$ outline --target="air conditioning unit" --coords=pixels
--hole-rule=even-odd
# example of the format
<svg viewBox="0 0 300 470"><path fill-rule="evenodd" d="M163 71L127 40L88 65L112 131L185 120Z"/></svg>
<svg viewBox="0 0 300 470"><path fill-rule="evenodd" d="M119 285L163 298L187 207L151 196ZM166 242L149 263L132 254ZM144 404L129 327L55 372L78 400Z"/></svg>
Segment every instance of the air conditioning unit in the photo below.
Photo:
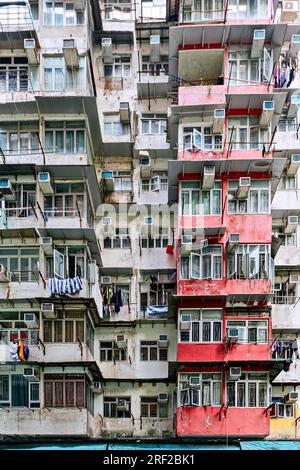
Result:
<svg viewBox="0 0 300 470"><path fill-rule="evenodd" d="M237 191L237 198L239 199L243 199L247 198L250 188L251 182L251 178L249 177L240 177L239 180L239 185Z"/></svg>
<svg viewBox="0 0 300 470"><path fill-rule="evenodd" d="M262 113L260 119L260 125L263 126L267 126L270 122L272 118L274 111L274 101L265 101L263 102L263 106Z"/></svg>
<svg viewBox="0 0 300 470"><path fill-rule="evenodd" d="M35 314L33 313L25 313L24 316L24 322L29 329L34 328L38 328L39 326L39 324Z"/></svg>
<svg viewBox="0 0 300 470"><path fill-rule="evenodd" d="M128 123L130 120L130 115L129 102L120 102L119 105L120 121L126 123Z"/></svg>
<svg viewBox="0 0 300 470"><path fill-rule="evenodd" d="M157 402L160 403L168 403L169 397L168 393L159 393L157 398Z"/></svg>
<svg viewBox="0 0 300 470"><path fill-rule="evenodd" d="M292 154L289 166L287 170L287 176L292 176L296 175L298 169L300 165L300 154Z"/></svg>
<svg viewBox="0 0 300 470"><path fill-rule="evenodd" d="M182 331L186 331L190 330L191 324L191 322L189 321L181 321L180 324L180 330Z"/></svg>
<svg viewBox="0 0 300 470"><path fill-rule="evenodd" d="M43 250L46 255L52 255L53 253L53 244L52 237L40 237L39 242L39 244Z"/></svg>
<svg viewBox="0 0 300 470"><path fill-rule="evenodd" d="M120 349L126 349L127 343L127 341L125 335L121 334L117 335L116 334L115 343L117 348Z"/></svg>
<svg viewBox="0 0 300 470"><path fill-rule="evenodd" d="M53 303L42 303L41 306L41 312L43 316L43 318L48 319L55 319L57 315L56 314L55 310L54 305Z"/></svg>
<svg viewBox="0 0 300 470"><path fill-rule="evenodd" d="M293 34L291 40L289 49L288 53L288 57L290 57L297 58L300 46L300 35L298 34Z"/></svg>
<svg viewBox="0 0 300 470"><path fill-rule="evenodd" d="M168 339L168 335L160 335L159 338L158 343L158 347L161 348L167 348L169 343Z"/></svg>
<svg viewBox="0 0 300 470"><path fill-rule="evenodd" d="M300 282L300 275L298 275L292 274L294 275L290 275L289 278L289 283L292 284L294 284L292 283L296 284Z"/></svg>
<svg viewBox="0 0 300 470"><path fill-rule="evenodd" d="M234 248L239 244L240 240L240 234L229 234L228 243L228 250L232 250Z"/></svg>
<svg viewBox="0 0 300 470"><path fill-rule="evenodd" d="M144 220L144 225L153 225L153 218L151 217L145 217Z"/></svg>
<svg viewBox="0 0 300 470"><path fill-rule="evenodd" d="M216 109L214 110L213 127L213 133L216 134L223 134L224 125L225 121L225 109Z"/></svg>
<svg viewBox="0 0 300 470"><path fill-rule="evenodd" d="M152 63L156 63L160 62L160 36L158 35L150 35L150 59Z"/></svg>
<svg viewBox="0 0 300 470"><path fill-rule="evenodd" d="M5 266L1 264L0 265L0 282L9 282L10 280L10 276Z"/></svg>
<svg viewBox="0 0 300 470"><path fill-rule="evenodd" d="M98 394L102 394L103 392L102 383L100 382L93 382L91 386L91 391L94 393Z"/></svg>
<svg viewBox="0 0 300 470"><path fill-rule="evenodd" d="M101 276L101 284L109 285L112 284L112 280L111 276Z"/></svg>
<svg viewBox="0 0 300 470"><path fill-rule="evenodd" d="M273 292L280 292L282 289L282 283L274 283L273 287L272 291L273 289Z"/></svg>
<svg viewBox="0 0 300 470"><path fill-rule="evenodd" d="M114 182L113 171L108 170L104 170L103 172L102 170L102 178L104 182L105 191L106 190L110 192L113 192L115 188L114 187Z"/></svg>
<svg viewBox="0 0 300 470"><path fill-rule="evenodd" d="M113 63L112 44L112 39L110 38L103 38L101 39L102 53L102 59L105 64Z"/></svg>
<svg viewBox="0 0 300 470"><path fill-rule="evenodd" d="M227 335L227 339L230 340L231 343L236 343L238 340L238 329L236 328L228 328Z"/></svg>
<svg viewBox="0 0 300 470"><path fill-rule="evenodd" d="M24 48L26 52L29 66L30 65L38 65L39 63L39 58L38 51L37 51L35 39L24 39Z"/></svg>
<svg viewBox="0 0 300 470"><path fill-rule="evenodd" d="M241 375L241 368L239 367L230 367L229 373L229 377L231 380L238 379Z"/></svg>
<svg viewBox="0 0 300 470"><path fill-rule="evenodd" d="M126 401L125 399L117 398L116 403L116 407L118 411L129 411L129 405Z"/></svg>
<svg viewBox="0 0 300 470"><path fill-rule="evenodd" d="M27 367L29 368L24 368L23 372L23 376L30 382L39 382L40 380L40 373L39 369L31 367Z"/></svg>
<svg viewBox="0 0 300 470"><path fill-rule="evenodd" d="M79 66L79 56L78 51L74 37L69 39L63 39L63 52L65 60L66 66L69 68L78 68Z"/></svg>
<svg viewBox="0 0 300 470"><path fill-rule="evenodd" d="M16 198L14 189L13 188L11 181L9 179L5 178L6 179L0 179L0 194L2 194L5 198L6 200L11 201L15 201Z"/></svg>
<svg viewBox="0 0 300 470"><path fill-rule="evenodd" d="M289 23L294 21L297 19L298 15L298 1L283 1L282 4L281 19L280 17L281 22Z"/></svg>
<svg viewBox="0 0 300 470"><path fill-rule="evenodd" d="M84 11L85 7L85 0L73 0L74 8L76 10L80 11Z"/></svg>
<svg viewBox="0 0 300 470"><path fill-rule="evenodd" d="M38 181L40 185L42 191L44 195L49 195L54 193L53 186L52 188L50 173L48 172L39 172L38 175Z"/></svg>
<svg viewBox="0 0 300 470"><path fill-rule="evenodd" d="M289 392L288 394L284 396L284 403L289 404L291 404L299 400L299 396L298 392Z"/></svg>
<svg viewBox="0 0 300 470"><path fill-rule="evenodd" d="M205 189L212 189L214 185L215 179L215 167L211 165L207 166L204 166L203 171L203 175L202 188Z"/></svg>
<svg viewBox="0 0 300 470"><path fill-rule="evenodd" d="M298 216L288 216L288 218L284 229L284 233L286 234L290 234L296 231L296 230L298 223Z"/></svg>
<svg viewBox="0 0 300 470"><path fill-rule="evenodd" d="M253 39L251 53L251 58L253 59L257 58L256 59L261 57L264 45L265 39L265 30L254 30L253 35Z"/></svg>
<svg viewBox="0 0 300 470"><path fill-rule="evenodd" d="M150 158L149 153L148 151L141 151L139 152L140 166L141 167L140 169L141 177L150 178L151 174L151 162Z"/></svg>

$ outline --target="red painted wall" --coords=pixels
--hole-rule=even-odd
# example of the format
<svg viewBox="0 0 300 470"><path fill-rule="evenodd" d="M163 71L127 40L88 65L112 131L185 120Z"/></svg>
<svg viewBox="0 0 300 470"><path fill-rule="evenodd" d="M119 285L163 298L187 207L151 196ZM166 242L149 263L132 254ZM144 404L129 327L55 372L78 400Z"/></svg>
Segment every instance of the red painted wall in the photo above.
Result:
<svg viewBox="0 0 300 470"><path fill-rule="evenodd" d="M187 150L179 149L177 155L177 160L194 161L219 160L226 159L234 160L235 159L241 160L262 159L267 160L273 157L273 150L263 157L261 150L232 150L229 155L226 148L223 152L219 150Z"/></svg>
<svg viewBox="0 0 300 470"><path fill-rule="evenodd" d="M243 294L251 295L256 294L271 294L271 280L259 280L255 279L247 280L234 279L210 280L180 280L179 278L177 288L177 295L193 295L197 296L206 295L204 296L215 295L224 296L232 294L236 295Z"/></svg>
<svg viewBox="0 0 300 470"><path fill-rule="evenodd" d="M226 418L225 415L225 410L222 410L220 420L219 415L220 407L193 407L188 406L177 408L177 434L180 436L228 436L252 436L263 437L269 434L270 418L268 412L266 417L265 408L228 408Z"/></svg>
<svg viewBox="0 0 300 470"><path fill-rule="evenodd" d="M270 360L270 348L269 344L235 344L231 345L230 350L226 352L226 343L178 343L177 354L177 361L180 362L205 362L203 363L218 361L222 362L229 361L259 361Z"/></svg>

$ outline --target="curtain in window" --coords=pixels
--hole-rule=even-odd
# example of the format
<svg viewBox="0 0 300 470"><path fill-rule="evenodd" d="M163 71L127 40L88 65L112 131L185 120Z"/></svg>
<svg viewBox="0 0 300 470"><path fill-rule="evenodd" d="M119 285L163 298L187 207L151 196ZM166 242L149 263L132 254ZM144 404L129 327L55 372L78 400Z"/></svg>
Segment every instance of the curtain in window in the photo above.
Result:
<svg viewBox="0 0 300 470"><path fill-rule="evenodd" d="M220 341L221 339L221 322L213 322L213 341Z"/></svg>
<svg viewBox="0 0 300 470"><path fill-rule="evenodd" d="M267 383L259 383L259 406L262 407L266 407L267 405Z"/></svg>
<svg viewBox="0 0 300 470"><path fill-rule="evenodd" d="M237 384L237 406L240 407L245 407L246 405L246 397L245 390L246 392L245 386L246 384L242 382L238 383Z"/></svg>
<svg viewBox="0 0 300 470"><path fill-rule="evenodd" d="M202 341L205 342L210 342L211 334L211 323L209 322L203 322L202 325Z"/></svg>
<svg viewBox="0 0 300 470"><path fill-rule="evenodd" d="M202 382L202 405L211 405L210 390L210 382Z"/></svg>
<svg viewBox="0 0 300 470"><path fill-rule="evenodd" d="M227 385L227 400L229 404L229 406L235 406L235 383L231 382L228 382Z"/></svg>
<svg viewBox="0 0 300 470"><path fill-rule="evenodd" d="M251 407L256 407L256 383L250 382L248 384L248 406Z"/></svg>
<svg viewBox="0 0 300 470"><path fill-rule="evenodd" d="M184 279L188 279L189 277L189 258L181 258L181 278Z"/></svg>
<svg viewBox="0 0 300 470"><path fill-rule="evenodd" d="M210 214L210 191L202 191L202 201L204 208L204 214L206 215Z"/></svg>
<svg viewBox="0 0 300 470"><path fill-rule="evenodd" d="M182 191L181 194L181 210L183 215L188 215L189 213L189 192L185 191Z"/></svg>
<svg viewBox="0 0 300 470"><path fill-rule="evenodd" d="M215 190L213 190L213 204L212 213L215 214L220 214L221 210L220 206L221 202L221 191Z"/></svg>
<svg viewBox="0 0 300 470"><path fill-rule="evenodd" d="M261 203L260 212L265 213L269 213L269 191L267 190L261 190L261 194L260 203Z"/></svg>
<svg viewBox="0 0 300 470"><path fill-rule="evenodd" d="M200 340L200 339L199 322L193 322L192 325L192 341L195 342L199 342Z"/></svg>
<svg viewBox="0 0 300 470"><path fill-rule="evenodd" d="M221 404L222 397L221 388L221 383L219 382L213 382L213 388L212 393L213 391L212 403L213 405L217 405Z"/></svg>
<svg viewBox="0 0 300 470"><path fill-rule="evenodd" d="M192 191L192 215L196 215L200 213L199 209L200 197L200 192L198 191Z"/></svg>
<svg viewBox="0 0 300 470"><path fill-rule="evenodd" d="M211 255L203 255L202 258L202 279L207 279L211 278Z"/></svg>

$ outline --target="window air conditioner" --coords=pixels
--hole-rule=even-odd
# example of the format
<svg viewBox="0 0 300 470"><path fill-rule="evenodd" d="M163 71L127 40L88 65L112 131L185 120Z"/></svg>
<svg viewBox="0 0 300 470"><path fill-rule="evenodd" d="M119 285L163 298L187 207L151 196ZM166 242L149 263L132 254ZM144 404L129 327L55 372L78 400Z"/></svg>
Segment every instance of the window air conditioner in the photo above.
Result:
<svg viewBox="0 0 300 470"><path fill-rule="evenodd" d="M56 314L55 310L54 305L53 303L42 303L41 306L41 312L43 316L43 318L48 319L54 319L56 318Z"/></svg>
<svg viewBox="0 0 300 470"><path fill-rule="evenodd" d="M169 399L168 393L162 393L158 394L157 402L160 403L168 403L168 399Z"/></svg>
<svg viewBox="0 0 300 470"><path fill-rule="evenodd" d="M31 329L38 328L39 324L35 314L33 313L25 313L24 316L24 322L29 329Z"/></svg>
<svg viewBox="0 0 300 470"><path fill-rule="evenodd" d="M160 335L159 338L158 343L158 347L161 348L167 348L168 346L168 335Z"/></svg>
<svg viewBox="0 0 300 470"><path fill-rule="evenodd" d="M94 393L98 394L102 394L103 392L102 383L100 382L93 382L91 386L91 391Z"/></svg>
<svg viewBox="0 0 300 470"><path fill-rule="evenodd" d="M52 255L53 253L53 244L52 237L40 237L39 242L40 245L46 255Z"/></svg>
<svg viewBox="0 0 300 470"><path fill-rule="evenodd" d="M38 65L39 63L39 56L37 51L35 39L24 39L24 48L26 52L29 66L30 65Z"/></svg>
<svg viewBox="0 0 300 470"><path fill-rule="evenodd" d="M2 194L5 198L5 199L9 201L13 201L16 199L15 192L12 185L11 181L9 179L5 178L0 180L0 194Z"/></svg>
<svg viewBox="0 0 300 470"><path fill-rule="evenodd" d="M129 409L128 403L127 403L125 399L117 398L116 403L116 407L118 411L128 411Z"/></svg>
<svg viewBox="0 0 300 470"><path fill-rule="evenodd" d="M125 349L127 345L127 341L125 335L121 334L120 335L116 335L115 342L117 348L120 349Z"/></svg>
<svg viewBox="0 0 300 470"><path fill-rule="evenodd" d="M105 284L108 285L112 284L112 280L111 276L101 276L101 284Z"/></svg>
<svg viewBox="0 0 300 470"><path fill-rule="evenodd" d="M231 343L233 342L237 342L238 340L238 329L236 328L228 328L227 337L228 341L229 339Z"/></svg>
<svg viewBox="0 0 300 470"><path fill-rule="evenodd" d="M29 382L39 382L40 380L40 374L39 369L31 367L27 368L24 368L23 375Z"/></svg>
<svg viewBox="0 0 300 470"><path fill-rule="evenodd" d="M290 392L286 395L285 395L284 399L284 403L290 404L288 403L295 403L293 402L298 401L298 392Z"/></svg>
<svg viewBox="0 0 300 470"><path fill-rule="evenodd" d="M38 181L42 191L44 195L52 194L54 193L53 188L51 182L50 173L48 172L39 172L38 175Z"/></svg>
<svg viewBox="0 0 300 470"><path fill-rule="evenodd" d="M239 367L230 367L229 374L229 378L232 379L238 379L241 375L241 368Z"/></svg>

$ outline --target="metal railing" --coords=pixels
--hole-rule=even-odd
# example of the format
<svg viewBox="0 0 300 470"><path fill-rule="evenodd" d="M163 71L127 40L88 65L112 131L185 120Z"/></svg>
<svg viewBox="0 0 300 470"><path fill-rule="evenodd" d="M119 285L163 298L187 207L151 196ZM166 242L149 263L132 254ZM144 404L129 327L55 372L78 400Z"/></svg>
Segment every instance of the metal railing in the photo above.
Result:
<svg viewBox="0 0 300 470"><path fill-rule="evenodd" d="M8 208L1 209L5 212L6 217L25 218L33 216L35 216L37 220L38 218L35 212L34 207L32 204L31 206Z"/></svg>
<svg viewBox="0 0 300 470"><path fill-rule="evenodd" d="M81 220L83 215L80 210L78 204L77 207L72 207L67 209L59 208L56 207L51 209L46 208L43 212L45 217L47 218L62 217L73 218L77 218L77 217Z"/></svg>
<svg viewBox="0 0 300 470"><path fill-rule="evenodd" d="M33 91L31 86L29 74L28 67L24 66L17 69L0 70L0 93L20 92Z"/></svg>
<svg viewBox="0 0 300 470"><path fill-rule="evenodd" d="M39 283L39 271L25 270L22 270L18 271L10 271L9 274L10 278L10 282L20 282L18 283L25 282L34 282Z"/></svg>
<svg viewBox="0 0 300 470"><path fill-rule="evenodd" d="M29 6L25 4L21 5L13 4L9 5L9 2L6 2L2 7L0 3L0 30L3 31L16 30L19 28L23 30L28 29L30 30L35 29L33 20Z"/></svg>
<svg viewBox="0 0 300 470"><path fill-rule="evenodd" d="M213 22L217 21L224 22L226 13L226 9L218 9L214 10L206 9L189 9L183 6L180 12L180 23L186 23Z"/></svg>
<svg viewBox="0 0 300 470"><path fill-rule="evenodd" d="M294 295L290 296L286 296L273 294L271 300L272 304L279 305L294 305L294 306L299 302L300 298L300 297Z"/></svg>

